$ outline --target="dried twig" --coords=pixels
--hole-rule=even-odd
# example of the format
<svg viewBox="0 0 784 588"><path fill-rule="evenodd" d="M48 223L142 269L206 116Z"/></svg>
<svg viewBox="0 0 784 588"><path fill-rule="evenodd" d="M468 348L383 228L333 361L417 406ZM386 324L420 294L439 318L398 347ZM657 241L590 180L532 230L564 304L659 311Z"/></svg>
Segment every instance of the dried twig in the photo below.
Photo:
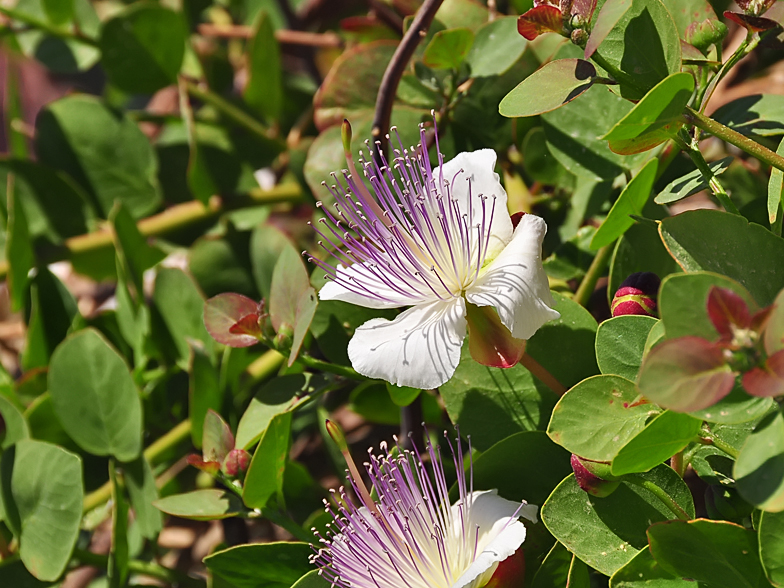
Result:
<svg viewBox="0 0 784 588"><path fill-rule="evenodd" d="M385 152L387 145L386 134L390 125L393 103L401 77L422 38L425 36L434 17L443 0L426 0L415 16L410 28L403 37L385 71L377 96L375 113L371 132L374 141L381 141L381 151Z"/></svg>

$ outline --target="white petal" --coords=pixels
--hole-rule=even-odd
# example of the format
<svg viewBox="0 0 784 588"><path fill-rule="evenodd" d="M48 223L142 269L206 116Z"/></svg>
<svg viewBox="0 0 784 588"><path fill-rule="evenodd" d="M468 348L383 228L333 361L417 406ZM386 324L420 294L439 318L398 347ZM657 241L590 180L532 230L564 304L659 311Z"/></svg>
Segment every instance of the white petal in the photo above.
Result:
<svg viewBox="0 0 784 588"><path fill-rule="evenodd" d="M493 196L495 196L495 206L491 223L489 223L491 237L488 252L492 258L512 237L513 229L507 206L507 195L499 180L499 175L494 171L497 155L493 149L483 149L472 152L463 152L443 165L443 175L445 181L452 183L451 196L459 201L461 210L467 214L472 206L474 225L482 220L482 202L480 195L487 197L485 204L488 216L493 209ZM440 182L440 167L434 169L434 177ZM469 203L469 192L472 198Z"/></svg>
<svg viewBox="0 0 784 588"><path fill-rule="evenodd" d="M478 525L479 531L478 553L473 563L450 588L472 588L484 585L489 580L499 563L515 553L525 540L526 534L526 527L517 520L517 516L525 516L529 519L533 508L533 519L535 523L535 507L527 505L518 511L520 503L510 501L498 496L496 490L473 492L468 527L473 528Z"/></svg>
<svg viewBox="0 0 784 588"><path fill-rule="evenodd" d="M398 308L404 306L410 306L429 301L434 295L429 298L415 292L403 293L391 287L375 275L363 264L355 264L347 268L341 265L337 267L338 276L351 284L355 284L353 289L349 289L345 286L329 279L319 292L319 299L324 300L338 300L369 308L380 309ZM406 290L405 284L399 284L398 288Z"/></svg>
<svg viewBox="0 0 784 588"><path fill-rule="evenodd" d="M507 327L515 338L528 339L546 322L559 318L560 314L552 308L554 301L550 292L547 277L542 266L541 253L541 246L546 230L546 225L542 218L527 213L522 217L509 244L489 265L474 284L467 290L466 297L468 301L479 306L491 306L495 307L503 324Z"/></svg>
<svg viewBox="0 0 784 588"><path fill-rule="evenodd" d="M462 297L443 302L439 301L420 305L409 309L390 321L383 319L372 319L358 328L348 346L348 355L355 370L368 377L382 379L397 385L430 390L441 385L451 378L459 362L462 343L466 335L465 302Z"/></svg>

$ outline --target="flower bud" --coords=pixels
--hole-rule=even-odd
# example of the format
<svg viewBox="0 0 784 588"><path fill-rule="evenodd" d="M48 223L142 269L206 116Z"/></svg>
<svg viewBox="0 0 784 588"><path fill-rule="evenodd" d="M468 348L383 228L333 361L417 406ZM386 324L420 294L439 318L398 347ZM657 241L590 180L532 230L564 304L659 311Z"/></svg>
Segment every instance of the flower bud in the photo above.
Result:
<svg viewBox="0 0 784 588"><path fill-rule="evenodd" d="M704 53L711 45L720 43L729 32L725 24L716 19L712 19L708 18L700 22L693 22L687 28L684 35L686 42L692 45Z"/></svg>
<svg viewBox="0 0 784 588"><path fill-rule="evenodd" d="M236 477L240 477L247 471L251 458L250 454L245 449L232 449L226 457L221 467L222 470L225 475L233 478Z"/></svg>
<svg viewBox="0 0 784 588"><path fill-rule="evenodd" d="M499 563L489 582L483 588L523 588L525 576L525 558L524 551L521 547L515 553Z"/></svg>
<svg viewBox="0 0 784 588"><path fill-rule="evenodd" d="M589 37L589 33L583 28L576 28L571 31L570 36L572 43L580 47L584 47Z"/></svg>
<svg viewBox="0 0 784 588"><path fill-rule="evenodd" d="M573 454L571 457L571 464L578 484L582 490L596 497L605 497L610 495L620 484L617 477L610 475L610 464L592 461L581 458Z"/></svg>
<svg viewBox="0 0 784 588"><path fill-rule="evenodd" d="M282 323L274 339L274 344L276 349L290 349L293 339L294 329L287 323Z"/></svg>
<svg viewBox="0 0 784 588"><path fill-rule="evenodd" d="M348 452L348 448L346 440L341 427L336 423L330 420L326 420L325 427L328 433L338 447L341 452Z"/></svg>
<svg viewBox="0 0 784 588"><path fill-rule="evenodd" d="M653 272L638 272L627 277L616 292L611 305L612 316L633 315L642 315L656 317L657 313L657 306L656 299L661 279Z"/></svg>

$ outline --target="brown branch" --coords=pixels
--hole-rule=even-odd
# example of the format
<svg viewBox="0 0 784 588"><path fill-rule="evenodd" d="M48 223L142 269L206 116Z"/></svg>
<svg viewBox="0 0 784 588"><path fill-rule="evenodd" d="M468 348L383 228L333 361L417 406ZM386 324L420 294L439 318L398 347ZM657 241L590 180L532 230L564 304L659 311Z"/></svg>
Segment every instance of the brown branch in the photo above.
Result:
<svg viewBox="0 0 784 588"><path fill-rule="evenodd" d="M433 19L443 0L426 0L414 18L409 29L403 37L385 71L377 96L375 113L371 133L374 141L380 141L380 152L386 152L387 141L385 136L390 126L393 104L400 80L421 39L425 36Z"/></svg>
<svg viewBox="0 0 784 588"><path fill-rule="evenodd" d="M335 33L315 33L285 29L275 30L275 38L279 43L284 44L330 48L339 48L343 46L343 40ZM204 36L228 38L250 38L253 33L252 27L245 25L229 25L199 24L198 29L199 34Z"/></svg>

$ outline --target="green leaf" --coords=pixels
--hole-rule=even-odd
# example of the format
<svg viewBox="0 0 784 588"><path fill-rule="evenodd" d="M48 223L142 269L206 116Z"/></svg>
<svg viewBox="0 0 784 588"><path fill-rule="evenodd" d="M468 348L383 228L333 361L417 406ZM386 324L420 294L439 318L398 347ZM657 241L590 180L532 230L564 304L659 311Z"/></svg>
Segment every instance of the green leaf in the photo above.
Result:
<svg viewBox="0 0 784 588"><path fill-rule="evenodd" d="M425 49L423 56L424 64L435 69L458 69L466 57L474 41L474 33L468 28L454 28L435 33Z"/></svg>
<svg viewBox="0 0 784 588"><path fill-rule="evenodd" d="M0 450L6 449L19 441L30 437L29 427L25 418L12 402L0 394L0 422L3 426L0 432Z"/></svg>
<svg viewBox="0 0 784 588"><path fill-rule="evenodd" d="M784 543L781 539L784 535L784 513L763 512L758 525L758 535L761 561L766 575L772 585L779 587L784 585Z"/></svg>
<svg viewBox="0 0 784 588"><path fill-rule="evenodd" d="M403 386L398 386L387 383L386 387L391 399L396 405L401 407L410 405L415 400L418 398L422 391L419 389Z"/></svg>
<svg viewBox="0 0 784 588"><path fill-rule="evenodd" d="M478 489L487 489L496 488L500 496L516 502L524 500L531 504L542 504L555 486L567 475L571 472L569 453L551 441L543 431L524 431L510 436L493 445L473 460L473 471L474 487ZM529 474L537 471L535 476Z"/></svg>
<svg viewBox="0 0 784 588"><path fill-rule="evenodd" d="M144 294L143 285L143 273L163 260L166 255L160 248L149 244L147 240L140 232L133 218L121 201L117 201L109 214L109 219L112 224L115 247L126 268L126 277L134 287L134 293L136 301L140 301Z"/></svg>
<svg viewBox="0 0 784 588"><path fill-rule="evenodd" d="M534 378L532 374L520 365L505 369L482 366L472 359L466 342L462 348L461 360L453 377L439 389L451 421L459 425L463 435L471 435L473 446L480 450L484 450L515 433L543 429L557 398L551 390Z"/></svg>
<svg viewBox="0 0 784 588"><path fill-rule="evenodd" d="M608 33L596 51L609 65L623 72L626 79L620 79L620 92L625 99L638 100L661 81L671 74L679 72L681 67L681 52L679 34L671 16L660 0L633 0L632 5L622 16Z"/></svg>
<svg viewBox="0 0 784 588"><path fill-rule="evenodd" d="M597 362L602 374L617 375L632 381L636 380L638 370L642 362L644 347L650 331L657 322L656 318L639 315L626 315L612 318L600 323L596 336L596 352Z"/></svg>
<svg viewBox="0 0 784 588"><path fill-rule="evenodd" d="M778 270L784 266L784 240L759 225L749 222L741 216L714 210L693 210L663 220L659 230L666 247L685 271L692 272L703 270L716 272L736 280L745 286L759 304L763 306L769 305L784 286L784 273Z"/></svg>
<svg viewBox="0 0 784 588"><path fill-rule="evenodd" d="M757 94L749 96L745 96L732 101L718 108L712 115L713 119L745 135L753 136L776 136L784 134L784 96L773 94Z"/></svg>
<svg viewBox="0 0 784 588"><path fill-rule="evenodd" d="M102 64L111 83L125 92L149 94L174 83L183 61L187 32L182 15L155 4L140 3L130 6L104 23L99 41Z"/></svg>
<svg viewBox="0 0 784 588"><path fill-rule="evenodd" d="M587 566L572 554L560 543L556 543L547 555L535 575L531 588L551 588L555 586L564 586L568 588L589 588L590 585Z"/></svg>
<svg viewBox="0 0 784 588"><path fill-rule="evenodd" d="M134 511L134 520L142 536L148 539L155 539L162 528L163 524L161 512L152 505L159 497L154 474L148 461L143 455L132 462L121 464L131 506Z"/></svg>
<svg viewBox="0 0 784 588"><path fill-rule="evenodd" d="M581 490L574 477L571 475L557 486L542 507L541 516L548 529L567 549L593 568L606 575L611 575L631 560L639 551L647 547L646 531L652 523L669 520L673 515L669 508L657 497L644 488L621 481L619 487L607 497L599 498L590 495ZM663 465L640 476L657 485L690 515L694 517L694 507L689 489L676 473L668 466Z"/></svg>
<svg viewBox="0 0 784 588"><path fill-rule="evenodd" d="M178 353L178 363L183 369L187 370L190 354L188 339L199 341L203 344L205 353L212 354L214 347L214 341L207 332L202 319L204 299L192 279L180 269L162 268L157 271L152 299L172 337Z"/></svg>
<svg viewBox="0 0 784 588"><path fill-rule="evenodd" d="M769 412L774 403L771 398L762 398L750 396L738 382L729 394L708 408L691 412L692 416L714 423L732 425L749 422L760 418Z"/></svg>
<svg viewBox="0 0 784 588"><path fill-rule="evenodd" d="M66 172L86 191L103 215L108 216L116 200L120 200L135 219L151 213L159 205L160 197L157 176L158 166L152 146L135 122L121 112L111 109L95 97L75 94L49 104L36 118L36 150L40 163Z"/></svg>
<svg viewBox="0 0 784 588"><path fill-rule="evenodd" d="M96 330L86 329L68 337L54 352L49 369L49 390L55 411L66 432L85 451L97 455L112 455L121 461L131 461L140 454L142 443L142 408L138 392L124 360Z"/></svg>
<svg viewBox="0 0 784 588"><path fill-rule="evenodd" d="M210 409L219 413L223 402L223 390L220 384L218 370L213 363L212 358L197 346L191 346L191 359L189 373L189 417L191 421L191 436L194 446L198 448L202 446L202 436L205 417Z"/></svg>
<svg viewBox="0 0 784 588"><path fill-rule="evenodd" d="M722 588L762 588L768 585L758 556L757 540L754 531L729 522L700 519L691 521L669 521L652 525L648 531L651 553L661 567L677 576L708 583L711 587Z"/></svg>
<svg viewBox="0 0 784 588"><path fill-rule="evenodd" d="M784 348L784 289L777 296L774 302L774 307L767 320L763 334L765 351L770 356Z"/></svg>
<svg viewBox="0 0 784 588"><path fill-rule="evenodd" d="M660 412L652 404L635 404L640 395L632 381L616 376L602 375L589 378L578 384L561 397L554 409L547 431L550 438L570 452L592 461L610 461L624 445L644 429L647 419Z"/></svg>
<svg viewBox="0 0 784 588"><path fill-rule="evenodd" d="M35 259L26 216L19 196L14 188L14 175L8 175L7 202L7 215L8 213L6 257L9 261L8 285L10 293L11 309L16 312L23 308L26 293L29 282L29 273L35 264Z"/></svg>
<svg viewBox="0 0 784 588"><path fill-rule="evenodd" d="M309 558L313 551L307 543L278 542L272 543L241 545L217 552L205 558L204 563L212 573L228 581L236 588L257 588L261 586L272 588L288 588L312 569Z"/></svg>
<svg viewBox="0 0 784 588"><path fill-rule="evenodd" d="M474 31L489 20L487 7L475 0L444 0L441 6L436 13L435 19L441 23L447 28L467 27Z"/></svg>
<svg viewBox="0 0 784 588"><path fill-rule="evenodd" d="M283 507L282 500L283 477L288 456L291 439L291 425L292 415L289 411L274 416L265 430L256 449L246 475L243 491L243 501L248 507L263 509L271 498L277 495L279 507Z"/></svg>
<svg viewBox="0 0 784 588"><path fill-rule="evenodd" d="M2 485L3 501L6 511L6 522L19 539L21 560L33 576L42 581L54 581L60 577L69 561L79 533L84 492L82 481L82 462L78 456L56 446L33 440L21 440L12 448L5 451L2 457Z"/></svg>
<svg viewBox="0 0 784 588"><path fill-rule="evenodd" d="M51 586L59 586L59 583L47 582L42 582L30 574L19 557L12 556L0 562L0 577L11 586L15 588L48 588Z"/></svg>
<svg viewBox="0 0 784 588"><path fill-rule="evenodd" d="M663 279L670 274L682 271L666 250L657 232L657 228L646 223L636 223L627 230L617 243L610 264L610 270L608 288L608 302L610 302L622 282L631 274L642 271L651 271Z"/></svg>
<svg viewBox="0 0 784 588"><path fill-rule="evenodd" d="M688 412L707 409L729 394L734 386L736 374L726 362L721 348L701 338L691 336L667 340L654 347L645 358L638 377L638 386L641 393L647 398L658 405L680 412Z"/></svg>
<svg viewBox="0 0 784 588"><path fill-rule="evenodd" d="M236 447L248 449L254 445L266 430L272 420L275 416L284 412L294 404L298 399L311 395L322 389L328 383L322 376L315 376L309 373L284 375L273 379L262 386L254 396L241 418L237 428Z"/></svg>
<svg viewBox="0 0 784 588"><path fill-rule="evenodd" d="M589 38L585 47L585 58L589 59L620 20L632 6L632 0L606 0L594 16Z"/></svg>
<svg viewBox="0 0 784 588"><path fill-rule="evenodd" d="M644 207L647 202L655 180L658 166L658 160L654 158L649 161L628 183L614 204L604 221L595 234L591 242L591 248L595 250L612 243L636 222L630 215L641 215Z"/></svg>
<svg viewBox="0 0 784 588"><path fill-rule="evenodd" d="M67 23L73 18L74 4L73 0L41 0L45 12L48 19L52 24L61 25Z"/></svg>
<svg viewBox="0 0 784 588"><path fill-rule="evenodd" d="M228 425L216 411L212 410L208 410L203 420L203 435L198 446L201 446L203 455L204 461L212 461L222 463L228 454L235 446L234 438Z"/></svg>
<svg viewBox="0 0 784 588"><path fill-rule="evenodd" d="M702 427L702 421L691 416L670 411L665 411L651 420L643 430L622 447L612 461L611 473L615 476L620 476L630 473L636 473L649 471L664 461L685 448L689 443L697 437Z"/></svg>
<svg viewBox="0 0 784 588"><path fill-rule="evenodd" d="M784 510L784 418L778 409L758 423L744 444L736 461L733 472L737 488L743 498L763 511L778 512Z"/></svg>
<svg viewBox="0 0 784 588"><path fill-rule="evenodd" d="M781 236L781 230L782 198L784 194L784 172L776 168L772 168L768 186L768 193L767 208L769 217L769 221L772 227L778 222L778 235ZM784 139L782 139L776 152L779 156L784 156Z"/></svg>
<svg viewBox="0 0 784 588"><path fill-rule="evenodd" d="M247 50L247 57L248 81L242 96L246 103L255 109L267 119L272 120L279 118L283 107L283 88L280 49L274 35L274 29L270 18L264 10L258 13L253 29L253 34L248 43Z"/></svg>
<svg viewBox="0 0 784 588"><path fill-rule="evenodd" d="M240 499L234 493L217 489L206 489L180 494L171 495L157 500L152 504L161 511L174 516L194 520L216 520L236 516L245 510Z"/></svg>
<svg viewBox="0 0 784 588"><path fill-rule="evenodd" d="M631 103L610 92L604 87L594 86L581 96L579 101L572 102L554 111L544 114L542 118L548 150L567 169L577 174L598 179L613 179L626 169L636 168L649 158L648 154L625 156L613 153L605 142L599 138L631 109Z"/></svg>
<svg viewBox="0 0 784 588"><path fill-rule="evenodd" d="M253 230L251 238L250 252L253 274L257 287L263 298L269 299L273 273L276 264L284 249L289 249L296 254L297 250L286 235L274 226L267 224L261 224Z"/></svg>
<svg viewBox="0 0 784 588"><path fill-rule="evenodd" d="M716 13L708 0L661 0L668 10L676 25L681 38L685 38L686 29L693 23L698 22L708 19L716 19Z"/></svg>
<svg viewBox="0 0 784 588"><path fill-rule="evenodd" d="M603 138L609 141L610 149L617 153L629 154L648 150L665 141L683 124L682 113L694 90L694 79L691 73L676 72L663 79L644 96L624 118L619 121Z"/></svg>
<svg viewBox="0 0 784 588"><path fill-rule="evenodd" d="M696 169L689 173L672 181L654 198L654 202L661 205L674 203L695 193L708 188L708 183L700 170ZM726 171L734 159L732 155L708 164L714 176L720 175Z"/></svg>
<svg viewBox="0 0 784 588"><path fill-rule="evenodd" d="M314 569L304 575L291 586L291 588L331 588L331 583L322 576L319 571Z"/></svg>
<svg viewBox="0 0 784 588"><path fill-rule="evenodd" d="M471 76L475 78L496 76L504 74L516 63L523 54L527 46L526 40L517 32L517 18L512 16L498 18L483 25L476 31L476 36L466 59L471 69Z"/></svg>
<svg viewBox="0 0 784 588"><path fill-rule="evenodd" d="M753 312L756 307L754 300L746 289L736 281L718 274L707 272L695 272L695 273L671 275L664 279L660 288L658 303L667 339L693 335L711 341L718 339L718 334L707 313L707 301L709 292L714 286L729 289L738 294L747 302Z"/></svg>
<svg viewBox="0 0 784 588"><path fill-rule="evenodd" d="M527 343L526 352L557 379L561 384L568 388L599 372L594 352L597 325L595 320L585 308L562 294L554 292L555 308L561 315L559 319L547 323L541 327Z"/></svg>
<svg viewBox="0 0 784 588"><path fill-rule="evenodd" d="M109 474L111 486L112 515L111 536L112 537L107 570L107 579L109 588L120 588L126 585L128 574L129 547L128 542L128 524L129 506L126 498L124 485L115 470L114 461L110 459Z"/></svg>
<svg viewBox="0 0 784 588"><path fill-rule="evenodd" d="M597 71L591 63L581 59L559 59L546 64L524 80L508 94L504 97L499 106L500 114L507 117L519 117L534 116L555 110L570 102L591 88Z"/></svg>
<svg viewBox="0 0 784 588"><path fill-rule="evenodd" d="M642 549L635 557L624 566L616 571L610 579L610 587L615 588L709 588L703 584L695 582L690 579L681 579L664 569L656 562L648 549Z"/></svg>

